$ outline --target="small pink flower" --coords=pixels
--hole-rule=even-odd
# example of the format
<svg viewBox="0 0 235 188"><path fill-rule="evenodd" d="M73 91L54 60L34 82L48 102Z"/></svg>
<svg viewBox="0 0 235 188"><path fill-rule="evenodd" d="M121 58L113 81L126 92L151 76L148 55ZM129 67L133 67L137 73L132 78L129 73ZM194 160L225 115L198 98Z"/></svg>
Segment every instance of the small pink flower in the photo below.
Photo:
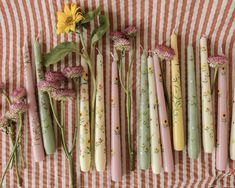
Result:
<svg viewBox="0 0 235 188"><path fill-rule="evenodd" d="M83 72L83 68L80 64L79 66L75 66L67 67L63 69L63 74L68 78L72 79L81 77Z"/></svg>
<svg viewBox="0 0 235 188"><path fill-rule="evenodd" d="M172 48L162 45L157 45L155 51L160 58L166 60L172 60L172 59L175 54L174 50Z"/></svg>
<svg viewBox="0 0 235 188"><path fill-rule="evenodd" d="M66 81L66 77L64 76L62 72L56 71L47 71L45 74L45 79L46 81L55 82L62 81Z"/></svg>
<svg viewBox="0 0 235 188"><path fill-rule="evenodd" d="M116 39L114 42L114 46L116 50L121 51L125 51L130 49L130 43L127 39L123 38L118 38L120 39Z"/></svg>
<svg viewBox="0 0 235 188"><path fill-rule="evenodd" d="M58 100L56 101L60 101L73 100L71 99L75 98L76 94L74 90L68 89L56 89L58 90L54 90L51 95L53 99Z"/></svg>
<svg viewBox="0 0 235 188"><path fill-rule="evenodd" d="M50 92L60 88L60 84L59 82L55 82L43 80L39 82L38 85L38 89L45 92Z"/></svg>
<svg viewBox="0 0 235 188"><path fill-rule="evenodd" d="M3 117L0 117L0 129L3 129L7 127L8 125L8 120L5 116L1 116Z"/></svg>
<svg viewBox="0 0 235 188"><path fill-rule="evenodd" d="M5 114L6 118L14 121L17 121L19 113L21 114L26 112L28 108L28 105L24 102L17 102L19 103L14 103L10 105L10 110Z"/></svg>
<svg viewBox="0 0 235 188"><path fill-rule="evenodd" d="M210 67L215 68L221 67L222 65L228 62L228 60L226 56L224 55L215 55L217 56L212 56L208 57L208 62Z"/></svg>
<svg viewBox="0 0 235 188"><path fill-rule="evenodd" d="M12 102L15 102L16 103L20 101L26 97L26 92L25 88L21 87L22 88L15 89L10 95Z"/></svg>
<svg viewBox="0 0 235 188"><path fill-rule="evenodd" d="M118 39L126 37L125 36L125 34L121 32L111 32L110 35L111 39L114 41Z"/></svg>
<svg viewBox="0 0 235 188"><path fill-rule="evenodd" d="M128 37L135 37L137 33L137 31L136 27L132 26L130 26L128 27L124 30L124 32Z"/></svg>

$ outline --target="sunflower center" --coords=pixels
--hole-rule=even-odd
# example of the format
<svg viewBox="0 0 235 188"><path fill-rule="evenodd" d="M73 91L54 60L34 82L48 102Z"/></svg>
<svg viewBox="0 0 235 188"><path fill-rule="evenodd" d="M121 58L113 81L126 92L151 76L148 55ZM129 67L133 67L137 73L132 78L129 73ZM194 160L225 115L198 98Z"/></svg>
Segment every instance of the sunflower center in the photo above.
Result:
<svg viewBox="0 0 235 188"><path fill-rule="evenodd" d="M66 25L73 25L74 21L73 23L73 17L72 16L68 16L66 20Z"/></svg>

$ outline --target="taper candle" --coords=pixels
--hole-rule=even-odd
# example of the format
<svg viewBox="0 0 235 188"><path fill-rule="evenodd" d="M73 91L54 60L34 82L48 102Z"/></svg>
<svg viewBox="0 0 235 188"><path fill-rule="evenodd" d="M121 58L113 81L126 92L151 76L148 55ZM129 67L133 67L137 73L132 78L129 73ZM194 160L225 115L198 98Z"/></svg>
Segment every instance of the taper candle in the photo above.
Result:
<svg viewBox="0 0 235 188"><path fill-rule="evenodd" d="M158 109L159 113L160 129L161 140L162 148L162 154L164 171L169 173L173 172L174 169L174 165L172 147L171 140L169 123L168 118L167 112L165 99L163 85L162 80L162 76L160 67L160 63L157 55L155 55L153 56L154 60L154 68L156 85L157 93Z"/></svg>
<svg viewBox="0 0 235 188"><path fill-rule="evenodd" d="M35 93L35 88L33 72L32 65L30 59L28 45L27 40L24 45L23 52L24 56L25 74L26 88L27 92L28 110L29 124L32 142L32 148L35 162L37 162L42 161L45 157L42 138L41 129L40 125L39 120L37 105Z"/></svg>
<svg viewBox="0 0 235 188"><path fill-rule="evenodd" d="M217 139L216 158L216 169L221 171L226 170L227 163L228 157L228 133L229 129L228 124L228 116L227 107L228 103L227 98L228 98L227 89L227 68L225 63L223 66L218 69L218 105L217 124Z"/></svg>
<svg viewBox="0 0 235 188"><path fill-rule="evenodd" d="M101 53L100 52L97 56L97 62L96 64L97 68L96 72L97 78L97 86L96 105L96 112L95 121L96 121L95 128L95 158L96 170L100 172L104 171L105 170L106 160L106 146L105 142L106 138L105 133L105 119L104 90L104 85L103 66L103 57Z"/></svg>
<svg viewBox="0 0 235 188"><path fill-rule="evenodd" d="M235 90L234 88L233 98L233 102L232 117L231 131L230 134L230 158L231 160L235 160Z"/></svg>
<svg viewBox="0 0 235 188"><path fill-rule="evenodd" d="M148 59L148 73L149 93L149 114L150 128L151 148L151 164L152 172L155 174L160 174L162 165L161 152L160 129L159 131L158 108L157 99L156 88L154 71L153 58L154 57L149 56Z"/></svg>
<svg viewBox="0 0 235 188"><path fill-rule="evenodd" d="M88 67L86 61L82 56L81 58L81 64L83 67L83 73L80 80L80 138L79 136L80 142L80 165L81 171L86 172L90 170L91 162L91 155L90 136L90 132L89 111L89 95L88 76Z"/></svg>
<svg viewBox="0 0 235 188"><path fill-rule="evenodd" d="M140 120L139 127L139 161L140 169L144 169L145 170L149 168L150 162L150 133L149 114L149 105L148 86L148 69L147 58L147 54L148 53L144 52L141 56L141 84L140 103L140 117L139 122Z"/></svg>
<svg viewBox="0 0 235 188"><path fill-rule="evenodd" d="M174 49L175 54L172 60L171 60L172 86L172 117L173 135L173 139L174 149L177 151L182 151L184 148L184 143L185 145L184 138L184 133L183 114L183 106L181 82L180 70L180 66L178 58L177 36L175 32L174 31L171 35L171 48Z"/></svg>
<svg viewBox="0 0 235 188"><path fill-rule="evenodd" d="M187 49L187 85L188 99L187 103L188 107L188 153L189 157L193 159L197 159L200 151L200 147L199 138L200 138L199 131L198 112L198 108L197 107L198 103L197 102L196 83L195 67L194 62L194 57L193 46L189 45Z"/></svg>
<svg viewBox="0 0 235 188"><path fill-rule="evenodd" d="M200 40L201 70L201 86L202 114L202 132L203 146L205 153L212 153L214 148L214 133L213 116L212 103L211 88L209 70L209 66L207 60L208 56L207 47L207 41L206 37L203 36Z"/></svg>
<svg viewBox="0 0 235 188"><path fill-rule="evenodd" d="M122 173L121 144L121 139L120 120L119 101L119 88L118 83L119 85L118 73L117 64L114 60L114 62L112 62L111 84L111 177L113 181L120 181L122 178Z"/></svg>
<svg viewBox="0 0 235 188"><path fill-rule="evenodd" d="M51 116L50 111L49 99L47 94L46 93L39 90L38 91L38 103L39 107L40 119L42 131L43 140L44 148L47 155L52 154L56 151L55 138ZM35 61L36 73L37 83L44 79L44 75L42 65L42 59L40 46L38 41L36 40L34 43L34 53Z"/></svg>

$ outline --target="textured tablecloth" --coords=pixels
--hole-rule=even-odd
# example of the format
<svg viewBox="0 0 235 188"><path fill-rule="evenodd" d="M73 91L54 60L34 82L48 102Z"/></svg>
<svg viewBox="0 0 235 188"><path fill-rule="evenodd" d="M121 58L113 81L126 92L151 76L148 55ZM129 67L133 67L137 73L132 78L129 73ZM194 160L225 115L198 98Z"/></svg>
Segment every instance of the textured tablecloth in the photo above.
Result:
<svg viewBox="0 0 235 188"><path fill-rule="evenodd" d="M153 49L156 44L161 43L169 45L170 34L174 28L178 34L178 43L182 76L184 103L185 108L186 69L185 71L187 44L192 43L195 49L197 73L197 82L200 83L199 66L199 38L205 33L208 37L209 54L216 54L221 47L229 59L229 88L230 96L229 110L231 118L232 101L231 97L234 77L235 63L235 0L122 0L87 0L78 2L85 10L94 8L100 5L109 18L111 31L124 28L129 25L134 25L138 28L136 60L133 69L133 82L136 83L136 72L140 63L140 43L144 48ZM110 54L112 49L109 37L107 34L99 45L104 57L106 102L107 159L108 163L106 172L100 174L94 171L90 173L80 173L79 166L78 143L74 159L75 163L74 170L77 187L168 187L172 186L179 187L207 187L211 186L228 187L234 187L234 173L235 163L230 161L225 173L218 173L215 169L215 152L210 155L201 152L198 160L193 161L188 158L186 147L183 152L175 152L174 156L175 162L175 172L171 175L163 172L159 175L153 175L152 170L140 171L137 164L138 156L136 162L136 171L129 173L127 150L127 129L124 116L124 94L121 94L122 103L121 108L122 127L121 132L122 137L123 177L122 182L118 183L111 182L110 171L110 72L111 59ZM76 35L56 35L56 12L63 9L64 3L77 1L73 0L66 1L60 0L0 0L0 80L6 83L10 91L19 86L24 84L24 70L22 50L24 40L28 37L29 44L31 45L41 29L43 36L43 52L47 52L54 46L62 41L74 39L79 41ZM60 146L54 155L47 157L45 161L38 163L34 163L32 157L31 139L27 120L25 120L23 148L28 168L20 170L24 181L24 187L69 187L68 165ZM4 134L0 134L0 169L4 169L9 156L9 139ZM67 137L70 142L75 122L75 104L71 102L66 105L67 117ZM136 89L134 86L133 109L133 135L135 152L137 147L137 124ZM54 66L54 70L62 68L66 65L74 65L80 61L76 55L69 55L58 65ZM4 187L16 187L16 175L11 171L7 174ZM1 114L9 108L2 96L1 101ZM198 84L198 94L200 94L200 88Z"/></svg>

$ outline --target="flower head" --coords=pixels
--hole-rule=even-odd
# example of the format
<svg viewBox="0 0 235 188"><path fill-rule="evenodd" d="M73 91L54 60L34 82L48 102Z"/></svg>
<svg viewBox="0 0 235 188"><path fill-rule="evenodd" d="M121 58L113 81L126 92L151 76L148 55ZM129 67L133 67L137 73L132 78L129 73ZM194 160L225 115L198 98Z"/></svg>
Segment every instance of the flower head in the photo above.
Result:
<svg viewBox="0 0 235 188"><path fill-rule="evenodd" d="M0 117L0 129L3 129L7 127L8 125L8 120L5 116L1 116L3 117Z"/></svg>
<svg viewBox="0 0 235 188"><path fill-rule="evenodd" d="M58 90L54 90L51 95L52 97L53 98L58 101L62 101L71 100L75 97L75 91L70 89L56 89Z"/></svg>
<svg viewBox="0 0 235 188"><path fill-rule="evenodd" d="M132 26L128 26L130 27L127 27L124 31L127 36L131 38L136 36L137 31L136 27Z"/></svg>
<svg viewBox="0 0 235 188"><path fill-rule="evenodd" d="M110 35L111 39L114 41L121 38L125 38L125 34L121 32L111 32Z"/></svg>
<svg viewBox="0 0 235 188"><path fill-rule="evenodd" d="M10 95L12 102L15 102L16 103L20 101L25 98L26 94L26 92L25 88L21 87L22 88L15 89Z"/></svg>
<svg viewBox="0 0 235 188"><path fill-rule="evenodd" d="M115 50L121 51L125 51L130 49L130 43L127 39L123 38L119 38L114 41L114 47L117 49Z"/></svg>
<svg viewBox="0 0 235 188"><path fill-rule="evenodd" d="M67 67L63 69L63 74L68 78L72 79L76 78L81 77L81 76L83 72L83 68L80 64L79 66L73 66Z"/></svg>
<svg viewBox="0 0 235 188"><path fill-rule="evenodd" d="M21 113L21 114L26 112L28 108L28 105L24 102L17 102L19 103L14 103L10 105L10 109L7 113L6 111L5 117L8 119L15 121L17 121L18 117L18 114Z"/></svg>
<svg viewBox="0 0 235 188"><path fill-rule="evenodd" d="M224 55L215 55L217 56L212 56L208 57L208 62L210 67L215 68L221 67L222 65L228 62L228 60L226 56Z"/></svg>
<svg viewBox="0 0 235 188"><path fill-rule="evenodd" d="M82 14L79 10L80 8L75 4L71 4L71 6L70 6L67 4L66 4L63 12L59 11L57 13L57 21L58 19L57 28L57 34L73 31L73 33L76 29L76 27L77 23L78 23L84 19L83 15Z"/></svg>
<svg viewBox="0 0 235 188"><path fill-rule="evenodd" d="M60 83L58 82L54 82L43 80L39 82L38 85L38 89L45 92L50 92L60 88Z"/></svg>
<svg viewBox="0 0 235 188"><path fill-rule="evenodd" d="M45 80L51 82L65 81L66 79L66 78L63 74L62 72L58 71L47 71L45 74Z"/></svg>
<svg viewBox="0 0 235 188"><path fill-rule="evenodd" d="M162 59L167 60L171 60L175 54L174 50L172 48L162 45L157 45L156 48L156 50L155 50L158 56Z"/></svg>

